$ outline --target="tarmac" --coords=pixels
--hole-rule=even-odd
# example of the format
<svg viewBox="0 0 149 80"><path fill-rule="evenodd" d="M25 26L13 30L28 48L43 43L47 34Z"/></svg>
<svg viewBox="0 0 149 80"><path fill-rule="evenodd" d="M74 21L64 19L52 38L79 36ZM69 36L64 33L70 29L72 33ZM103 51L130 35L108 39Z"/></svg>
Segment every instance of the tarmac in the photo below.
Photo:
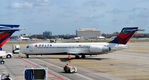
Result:
<svg viewBox="0 0 149 80"><path fill-rule="evenodd" d="M2 65L1 63L0 68L0 75L4 73L9 73L13 80L24 80L24 72L25 68L30 67L47 67L48 69L48 76L47 80L149 80L149 42L136 42L134 43L128 43L129 47L128 49L120 50L121 51L112 52L108 54L99 55L89 56L88 55L86 59L74 59L74 56L72 56L72 60L70 61L66 58L69 56L65 55L42 55L44 56L37 55L39 56L34 55L29 58L20 58L24 55L21 54L17 55L14 55L14 57L10 59L5 59L5 64ZM76 73L64 73L64 72L63 68L66 63L70 63L69 64L77 67L78 68L78 72ZM3 50L10 52L12 51L12 44L6 44L5 46L4 44ZM22 48L26 46L28 44L21 44Z"/></svg>

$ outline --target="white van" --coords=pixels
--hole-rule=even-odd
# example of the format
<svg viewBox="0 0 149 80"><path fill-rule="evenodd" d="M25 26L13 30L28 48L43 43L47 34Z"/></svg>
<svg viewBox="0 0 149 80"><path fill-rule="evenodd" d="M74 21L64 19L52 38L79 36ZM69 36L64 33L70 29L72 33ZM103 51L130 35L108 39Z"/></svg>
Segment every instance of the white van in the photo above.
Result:
<svg viewBox="0 0 149 80"><path fill-rule="evenodd" d="M6 51L0 51L0 57L5 58L12 58L13 56L13 54L8 52L7 54Z"/></svg>

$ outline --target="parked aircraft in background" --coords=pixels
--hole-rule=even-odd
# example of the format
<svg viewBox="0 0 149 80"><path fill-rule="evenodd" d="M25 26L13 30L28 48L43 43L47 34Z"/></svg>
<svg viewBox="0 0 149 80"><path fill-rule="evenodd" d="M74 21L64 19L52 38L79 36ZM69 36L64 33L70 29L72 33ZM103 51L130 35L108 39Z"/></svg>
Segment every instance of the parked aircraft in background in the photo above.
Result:
<svg viewBox="0 0 149 80"><path fill-rule="evenodd" d="M127 48L127 45L126 44L136 31L139 31L138 27L126 27L124 28L123 28L120 34L112 41L105 43L107 42L95 43L37 43L29 44L26 48L21 51L21 52L27 56L28 59L29 57L29 55L75 55L77 59L78 57L79 59L79 55L82 55L82 58L85 58L85 55L95 55L109 53L109 52L123 49Z"/></svg>
<svg viewBox="0 0 149 80"><path fill-rule="evenodd" d="M19 36L18 39L20 41L26 41L30 40L30 38L21 36Z"/></svg>

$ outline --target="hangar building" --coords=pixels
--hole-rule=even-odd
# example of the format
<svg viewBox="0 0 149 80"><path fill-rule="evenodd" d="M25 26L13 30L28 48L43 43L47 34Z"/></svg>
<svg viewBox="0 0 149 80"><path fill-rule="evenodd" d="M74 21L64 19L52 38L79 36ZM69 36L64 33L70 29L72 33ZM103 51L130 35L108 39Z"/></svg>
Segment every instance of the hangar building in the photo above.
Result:
<svg viewBox="0 0 149 80"><path fill-rule="evenodd" d="M81 38L82 39L88 40L89 39L97 39L100 35L100 31L95 28L86 28L82 29L76 30L76 36Z"/></svg>

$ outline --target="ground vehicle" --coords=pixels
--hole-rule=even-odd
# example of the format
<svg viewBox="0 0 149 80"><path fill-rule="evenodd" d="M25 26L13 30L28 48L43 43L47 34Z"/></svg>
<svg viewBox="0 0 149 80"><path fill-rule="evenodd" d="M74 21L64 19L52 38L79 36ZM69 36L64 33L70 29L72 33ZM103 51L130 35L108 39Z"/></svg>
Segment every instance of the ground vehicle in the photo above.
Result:
<svg viewBox="0 0 149 80"><path fill-rule="evenodd" d="M0 64L4 64L6 62L2 59L5 58L11 58L13 56L12 53L6 53L6 51L0 51Z"/></svg>
<svg viewBox="0 0 149 80"><path fill-rule="evenodd" d="M47 80L47 68L26 68L24 72L24 77L25 79L23 80Z"/></svg>
<svg viewBox="0 0 149 80"><path fill-rule="evenodd" d="M5 62L1 56L0 59L0 64L4 64Z"/></svg>
<svg viewBox="0 0 149 80"><path fill-rule="evenodd" d="M5 58L12 58L13 56L13 54L11 53L7 53L2 57Z"/></svg>
<svg viewBox="0 0 149 80"><path fill-rule="evenodd" d="M5 62L3 59L3 55L4 57L6 52L4 51L0 51L0 64L4 64Z"/></svg>
<svg viewBox="0 0 149 80"><path fill-rule="evenodd" d="M9 74L4 74L0 75L0 80L12 80L12 79Z"/></svg>
<svg viewBox="0 0 149 80"><path fill-rule="evenodd" d="M20 45L14 45L13 48L13 54L19 54L20 50Z"/></svg>
<svg viewBox="0 0 149 80"><path fill-rule="evenodd" d="M13 54L8 52L7 54L6 51L0 51L0 55L1 53L0 57L5 58L12 58L13 56Z"/></svg>
<svg viewBox="0 0 149 80"><path fill-rule="evenodd" d="M72 73L77 72L77 68L74 66L67 66L67 64L64 68L64 71L67 73Z"/></svg>

